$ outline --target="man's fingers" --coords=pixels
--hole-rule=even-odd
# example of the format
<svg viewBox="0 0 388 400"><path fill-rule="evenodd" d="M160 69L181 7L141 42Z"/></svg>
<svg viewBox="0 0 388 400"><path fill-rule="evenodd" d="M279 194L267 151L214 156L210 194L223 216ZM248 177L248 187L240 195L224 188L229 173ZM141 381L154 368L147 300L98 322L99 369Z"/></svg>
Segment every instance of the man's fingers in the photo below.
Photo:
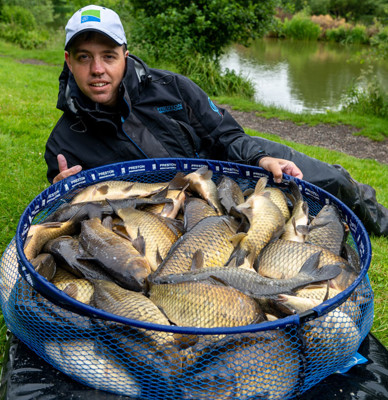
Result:
<svg viewBox="0 0 388 400"><path fill-rule="evenodd" d="M58 154L57 156L58 166L60 173L68 169L67 161L65 157L61 154Z"/></svg>
<svg viewBox="0 0 388 400"><path fill-rule="evenodd" d="M68 177L76 174L82 170L82 168L79 164L59 173L53 180L53 183L57 183L59 181Z"/></svg>

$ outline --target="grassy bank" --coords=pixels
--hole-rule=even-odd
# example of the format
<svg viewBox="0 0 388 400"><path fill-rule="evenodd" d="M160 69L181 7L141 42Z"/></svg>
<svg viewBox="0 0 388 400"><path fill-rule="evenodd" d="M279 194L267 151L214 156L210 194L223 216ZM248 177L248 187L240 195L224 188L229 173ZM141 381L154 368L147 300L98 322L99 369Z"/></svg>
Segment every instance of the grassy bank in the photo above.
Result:
<svg viewBox="0 0 388 400"><path fill-rule="evenodd" d="M0 94L0 197L3 207L0 219L0 253L2 254L14 235L19 218L25 208L33 198L49 185L45 176L46 168L43 156L47 139L61 113L56 108L59 75L62 63L62 51L55 48L43 51L21 51L0 41L0 79L2 83ZM286 143L298 150L329 163L340 163L349 171L356 180L372 185L376 189L378 200L388 207L388 166L372 161L359 160L333 151L291 143ZM371 237L373 257L369 275L375 294L375 302L376 314L372 331L388 347L388 314L384 311L387 303L388 249L388 238ZM269 117L274 116L312 124L320 122L331 123L352 123L368 132L375 132L375 138L381 139L384 132L388 132L387 125L382 121L371 118L348 114L331 113L326 115L312 116L300 116L236 99L216 98L221 103L228 103L244 110L256 110ZM280 142L280 138L270 135L261 135ZM31 59L45 62L39 64ZM260 134L250 130L249 134Z"/></svg>

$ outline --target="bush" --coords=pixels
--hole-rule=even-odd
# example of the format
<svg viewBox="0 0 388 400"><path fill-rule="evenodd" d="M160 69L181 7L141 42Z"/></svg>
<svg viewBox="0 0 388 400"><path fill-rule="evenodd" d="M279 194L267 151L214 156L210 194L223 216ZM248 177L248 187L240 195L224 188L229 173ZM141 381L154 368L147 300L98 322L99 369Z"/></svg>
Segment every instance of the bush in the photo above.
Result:
<svg viewBox="0 0 388 400"><path fill-rule="evenodd" d="M369 38L368 36L366 27L361 25L357 25L351 29L347 31L346 39L346 43L359 44L365 44L369 43Z"/></svg>
<svg viewBox="0 0 388 400"><path fill-rule="evenodd" d="M27 9L23 8L19 6L13 6L5 5L1 10L0 21L7 24L11 27L23 29L27 30L31 30L35 29L37 25L35 18L31 12Z"/></svg>
<svg viewBox="0 0 388 400"><path fill-rule="evenodd" d="M16 44L23 48L28 49L43 47L49 39L48 31L38 28L34 15L27 9L17 6L10 6L6 5L1 9L0 24L0 37L8 41Z"/></svg>
<svg viewBox="0 0 388 400"><path fill-rule="evenodd" d="M313 22L310 18L303 16L299 15L295 15L291 20L286 19L283 24L282 34L287 38L291 38L301 40L317 40L321 34L321 30L320 26Z"/></svg>
<svg viewBox="0 0 388 400"><path fill-rule="evenodd" d="M187 76L200 86L209 96L221 96L221 95L230 97L237 96L252 100L254 96L254 87L252 83L246 79L232 71L228 70L222 73L218 61L210 60L198 54L197 56L188 56L180 61L178 65L179 70L182 74Z"/></svg>
<svg viewBox="0 0 388 400"><path fill-rule="evenodd" d="M159 53L163 57L178 57L196 53L211 56L219 57L228 46L235 42L246 44L252 39L262 36L269 28L273 17L276 0L236 0L232 2L228 0L201 0L194 2L190 0L160 0L156 2L152 0L131 0L134 10L135 20L132 25L131 30L132 39L137 43L141 42L154 48L158 48L170 54Z"/></svg>
<svg viewBox="0 0 388 400"><path fill-rule="evenodd" d="M349 112L354 112L361 115L370 115L384 118L388 118L388 96L381 88L378 81L373 72L373 68L369 67L363 71L358 80L356 80L346 95L344 102L344 109Z"/></svg>

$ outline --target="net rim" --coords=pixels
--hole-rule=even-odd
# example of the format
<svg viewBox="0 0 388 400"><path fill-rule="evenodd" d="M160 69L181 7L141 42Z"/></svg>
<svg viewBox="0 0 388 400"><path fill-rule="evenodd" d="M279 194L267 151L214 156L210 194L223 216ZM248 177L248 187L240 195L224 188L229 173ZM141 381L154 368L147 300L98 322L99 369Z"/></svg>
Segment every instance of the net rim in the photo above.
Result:
<svg viewBox="0 0 388 400"><path fill-rule="evenodd" d="M321 204L335 204L346 219L352 234L361 250L360 259L363 265L359 275L351 285L336 296L315 307L302 316L298 314L286 317L276 321L269 321L239 327L201 328L173 326L169 326L135 320L119 316L90 306L76 300L61 291L39 274L35 270L24 254L23 247L30 226L35 216L52 202L77 188L110 179L119 179L140 172L162 172L180 170L187 172L191 172L205 165L214 171L233 177L237 176L254 179L267 175L269 184L274 184L272 174L259 167L236 163L214 160L196 159L156 158L157 159L137 160L117 163L83 171L56 183L47 188L34 198L24 210L18 223L15 237L20 275L39 293L55 304L68 310L87 317L117 322L127 325L152 330L201 335L231 334L253 332L284 328L289 325L299 325L303 322L317 318L331 311L348 298L355 289L367 275L372 255L370 240L365 228L357 216L341 201L323 189L303 180L283 174L284 181L293 180L305 191L321 200ZM101 176L105 178L95 180Z"/></svg>

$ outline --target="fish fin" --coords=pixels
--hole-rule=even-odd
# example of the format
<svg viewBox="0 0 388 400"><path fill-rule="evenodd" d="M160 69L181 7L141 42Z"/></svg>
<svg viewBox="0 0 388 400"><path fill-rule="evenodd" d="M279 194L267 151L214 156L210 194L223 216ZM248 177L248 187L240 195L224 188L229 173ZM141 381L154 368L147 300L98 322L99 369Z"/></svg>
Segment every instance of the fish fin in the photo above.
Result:
<svg viewBox="0 0 388 400"><path fill-rule="evenodd" d="M254 193L254 189L252 188L248 188L250 189L246 189L243 193L243 196L246 197L247 197L253 194Z"/></svg>
<svg viewBox="0 0 388 400"><path fill-rule="evenodd" d="M311 282L309 283L324 281L333 279L337 276L342 272L342 268L338 264L326 265L318 269L320 254L321 256L321 250L320 252L315 253L310 257L306 260L298 274L298 276L305 274L311 277Z"/></svg>
<svg viewBox="0 0 388 400"><path fill-rule="evenodd" d="M174 189L179 189L186 190L188 186L188 184L185 178L185 176L183 172L178 172L175 176L169 183L167 187L171 190Z"/></svg>
<svg viewBox="0 0 388 400"><path fill-rule="evenodd" d="M329 297L330 283L328 280L327 283L326 292L324 297L323 302L327 300Z"/></svg>
<svg viewBox="0 0 388 400"><path fill-rule="evenodd" d="M73 298L76 298L78 294L78 286L74 283L69 283L62 291L68 295Z"/></svg>
<svg viewBox="0 0 388 400"><path fill-rule="evenodd" d="M156 261L158 265L159 266L163 261L163 259L160 253L159 249L158 247L156 254Z"/></svg>
<svg viewBox="0 0 388 400"><path fill-rule="evenodd" d="M109 189L109 185L105 184L103 185L102 185L95 189L95 192L97 192L102 195L106 195L108 193Z"/></svg>
<svg viewBox="0 0 388 400"><path fill-rule="evenodd" d="M255 195L260 194L262 193L267 185L268 181L268 178L266 177L261 177L257 182L255 187L254 192Z"/></svg>
<svg viewBox="0 0 388 400"><path fill-rule="evenodd" d="M112 227L112 231L119 235L120 236L128 240L132 241L131 237L129 236L127 231L124 226L120 225L116 225Z"/></svg>
<svg viewBox="0 0 388 400"><path fill-rule="evenodd" d="M204 255L202 250L200 249L196 251L194 253L191 265L190 270L193 271L203 268L204 264Z"/></svg>
<svg viewBox="0 0 388 400"><path fill-rule="evenodd" d="M125 193L129 193L132 189L135 184L135 182L128 182L128 186L127 186L121 190Z"/></svg>
<svg viewBox="0 0 388 400"><path fill-rule="evenodd" d="M161 217L167 226L176 236L180 236L181 234L184 230L184 222L183 222L179 220L167 217Z"/></svg>
<svg viewBox="0 0 388 400"><path fill-rule="evenodd" d="M302 200L303 198L302 194L299 188L299 187L295 181L291 179L291 180L288 181L288 187L294 200L295 201L291 203L294 204L298 201Z"/></svg>
<svg viewBox="0 0 388 400"><path fill-rule="evenodd" d="M146 246L144 238L140 233L140 231L138 231L138 235L132 242L133 247L143 256L145 256Z"/></svg>
<svg viewBox="0 0 388 400"><path fill-rule="evenodd" d="M234 235L229 239L233 246L236 247L240 244L240 243L248 234L245 232L240 232Z"/></svg>
<svg viewBox="0 0 388 400"><path fill-rule="evenodd" d="M113 221L111 216L106 216L108 217L103 218L102 222L102 226L103 226L108 229L111 230L112 230L113 226Z"/></svg>

